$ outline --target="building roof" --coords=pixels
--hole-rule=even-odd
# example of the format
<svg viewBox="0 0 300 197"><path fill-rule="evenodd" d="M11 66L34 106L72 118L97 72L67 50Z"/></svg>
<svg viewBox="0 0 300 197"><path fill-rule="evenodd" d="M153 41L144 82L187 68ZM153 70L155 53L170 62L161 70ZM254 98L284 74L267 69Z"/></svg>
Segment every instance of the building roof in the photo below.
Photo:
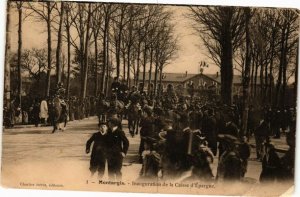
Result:
<svg viewBox="0 0 300 197"><path fill-rule="evenodd" d="M220 83L221 83L221 75L219 74L198 74L180 73L163 73L164 76L162 80L164 82L173 82L182 83L193 78L201 75L215 81L215 82ZM234 75L233 78L233 84L241 84L242 82L242 77L239 75ZM140 82L143 78L143 73L140 73L139 76L139 80ZM149 79L149 73L146 73L145 80L148 81ZM154 81L154 71L151 75L151 81Z"/></svg>
<svg viewBox="0 0 300 197"><path fill-rule="evenodd" d="M203 74L203 76L207 77L217 82L217 83L221 83L221 76L220 74L216 75L218 74ZM242 76L238 75L234 75L233 78L233 84L241 84L242 82Z"/></svg>
<svg viewBox="0 0 300 197"><path fill-rule="evenodd" d="M167 82L183 82L197 75L198 74L181 73L163 73L163 77L162 81ZM149 79L149 74L147 71L145 78L146 81L150 80ZM140 82L143 78L143 73L140 73L139 76L139 80ZM154 77L155 73L151 73L151 81L154 81Z"/></svg>

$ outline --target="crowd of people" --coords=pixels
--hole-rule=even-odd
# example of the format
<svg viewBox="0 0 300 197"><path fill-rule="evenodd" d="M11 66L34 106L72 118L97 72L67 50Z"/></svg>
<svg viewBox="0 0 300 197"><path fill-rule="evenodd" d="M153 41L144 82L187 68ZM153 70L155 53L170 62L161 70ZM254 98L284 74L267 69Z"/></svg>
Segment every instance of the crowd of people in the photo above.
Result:
<svg viewBox="0 0 300 197"><path fill-rule="evenodd" d="M66 98L64 91L65 91L62 84L58 84L52 95L44 98L39 97L35 98L29 97L23 97L21 106L18 97L14 98L11 100L9 108L4 107L4 126L7 128L12 128L18 124L26 125L45 126L53 126L53 115L54 111L52 102L54 97L58 96L63 99L66 104L67 110L67 115L68 121L81 120L97 114L96 108L97 104L97 98L93 96L89 96L82 100L78 96L73 96Z"/></svg>
<svg viewBox="0 0 300 197"><path fill-rule="evenodd" d="M184 180L226 181L243 180L247 172L248 162L251 152L249 140L255 137L257 160L262 162L262 171L260 177L260 182L292 179L294 175L295 127L295 110L289 109L255 108L250 105L247 128L247 132L242 130L242 112L238 102L230 106L223 105L215 99L206 96L194 97L177 96L172 86L170 84L166 91L161 93L159 97L154 98L148 93L144 92L142 88L132 87L128 92L126 107L128 109L136 103L140 106L140 132L139 161L143 164L140 174L142 179L154 178L171 179L182 178L185 171L191 170L191 175ZM110 156L127 154L122 148L118 148L119 152L112 154L110 150L113 144L107 146L103 145L105 135L111 136L113 129L110 125L107 133L102 131L104 126L101 126L98 135L99 142L94 144L90 168L92 173L98 170L100 177L102 177L105 163L103 159L107 161L110 167ZM271 139L280 137L283 132L286 136L287 142L290 148L283 158L279 156ZM218 156L217 174L213 175L211 165ZM118 83L113 86L116 95L120 95ZM122 130L121 120L117 118L116 128ZM128 142L116 145L128 149ZM120 175L120 158L116 165ZM99 126L107 123L99 121ZM93 137L87 143L88 148ZM114 99L119 98L115 95Z"/></svg>
<svg viewBox="0 0 300 197"><path fill-rule="evenodd" d="M64 122L78 120L95 115L99 115L99 130L87 142L85 151L89 154L91 145L93 143L90 165L91 174L98 172L99 177L103 176L106 162L108 166L109 178L121 180L121 171L123 159L127 153L129 142L123 130L122 118L129 118L133 107L138 105L138 126L140 134L139 161L143 165L139 176L144 179L153 178L171 179L184 177L183 173L190 169L192 175L185 177L184 181L192 180L221 181L243 180L247 172L251 149L249 142L250 138L255 138L256 159L262 163L262 171L260 177L260 182L291 179L294 177L296 114L295 110L286 108L256 107L250 105L248 113L247 130L243 130L242 118L243 108L239 102L235 101L233 105L225 105L210 95L193 96L189 97L176 94L172 85L168 85L167 89L154 96L151 90L145 92L143 86L129 88L115 79L111 86L111 96L106 98L102 93L97 97L87 97L83 100L73 96L66 98L64 89L62 84L58 84L52 97L22 101L22 109L16 100L12 100L9 109L4 108L4 114L6 126L11 128L18 121L24 124L45 125L54 125L53 133L57 128L56 123L59 121ZM283 132L286 136L287 142L290 148L283 157L280 158L272 141L273 138L280 138ZM214 159L218 157L217 173L213 175L212 166ZM58 117L54 102L57 97L58 104L62 109ZM122 110L115 110L117 106Z"/></svg>

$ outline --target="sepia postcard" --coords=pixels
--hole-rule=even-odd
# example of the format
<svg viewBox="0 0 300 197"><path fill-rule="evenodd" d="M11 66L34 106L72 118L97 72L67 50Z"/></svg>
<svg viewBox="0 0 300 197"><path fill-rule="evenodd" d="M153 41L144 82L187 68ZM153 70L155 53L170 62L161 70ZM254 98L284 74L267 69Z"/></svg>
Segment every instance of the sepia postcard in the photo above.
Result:
<svg viewBox="0 0 300 197"><path fill-rule="evenodd" d="M1 186L5 188L45 190L64 190L110 192L249 196L280 196L294 190L295 182L296 123L299 53L299 10L294 8L253 7L163 4L60 1L26 1L8 0L6 10L3 111L1 174Z"/></svg>

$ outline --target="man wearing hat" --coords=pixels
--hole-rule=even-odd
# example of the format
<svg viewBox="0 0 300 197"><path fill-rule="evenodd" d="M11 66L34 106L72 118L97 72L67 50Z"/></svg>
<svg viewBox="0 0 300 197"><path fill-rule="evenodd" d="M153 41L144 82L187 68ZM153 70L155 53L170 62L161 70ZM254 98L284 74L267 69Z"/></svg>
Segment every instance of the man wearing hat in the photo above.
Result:
<svg viewBox="0 0 300 197"><path fill-rule="evenodd" d="M114 77L114 80L111 85L111 89L112 93L118 94L120 87L121 84L120 83L118 77Z"/></svg>
<svg viewBox="0 0 300 197"><path fill-rule="evenodd" d="M214 116L213 109L209 108L206 113L204 113L202 125L202 131L207 139L208 145L211 149L215 156L217 153L217 125L216 120Z"/></svg>
<svg viewBox="0 0 300 197"><path fill-rule="evenodd" d="M217 179L223 181L239 181L242 177L242 163L237 148L237 144L240 144L239 143L238 139L234 136L225 134L226 135L219 135L220 140L221 140L225 150L223 154L221 155L218 166L217 171Z"/></svg>
<svg viewBox="0 0 300 197"><path fill-rule="evenodd" d="M113 180L118 179L116 180L120 180L122 177L121 169L122 167L123 159L126 155L129 147L129 142L126 136L125 135L124 131L121 130L120 125L120 120L117 118L110 118L108 122L108 147L110 147L108 151L108 170L109 178Z"/></svg>
<svg viewBox="0 0 300 197"><path fill-rule="evenodd" d="M144 148L145 138L150 137L155 137L154 128L154 122L155 120L152 114L152 110L148 107L145 107L144 109L144 113L142 116L140 123L140 128L141 126L140 133L141 139L139 149L140 161L142 161L142 152L144 151L145 147Z"/></svg>
<svg viewBox="0 0 300 197"><path fill-rule="evenodd" d="M193 166L192 171L192 176L187 179L190 180L195 180L212 181L214 176L213 175L211 166L210 166L213 162L213 154L209 147L207 146L208 144L204 137L199 135L196 135L195 137L198 145L197 149L194 153L192 159Z"/></svg>
<svg viewBox="0 0 300 197"><path fill-rule="evenodd" d="M86 144L86 153L88 154L90 151L91 144L94 143L93 146L91 155L90 166L89 170L90 168L91 175L94 175L95 172L98 171L98 178L102 178L104 174L106 160L108 155L107 153L109 148L108 143L107 127L105 123L100 123L99 126L99 131L93 134Z"/></svg>
<svg viewBox="0 0 300 197"><path fill-rule="evenodd" d="M275 150L274 144L271 142L269 137L267 137L267 138L263 145L263 151L264 153L262 159L262 171L259 178L260 182L273 182L279 178L280 178L280 173L282 173L282 166L281 161L278 155Z"/></svg>
<svg viewBox="0 0 300 197"><path fill-rule="evenodd" d="M262 159L262 144L264 141L268 136L270 132L270 129L268 123L264 118L263 120L261 120L259 125L254 131L256 145L256 149L257 159L260 160Z"/></svg>

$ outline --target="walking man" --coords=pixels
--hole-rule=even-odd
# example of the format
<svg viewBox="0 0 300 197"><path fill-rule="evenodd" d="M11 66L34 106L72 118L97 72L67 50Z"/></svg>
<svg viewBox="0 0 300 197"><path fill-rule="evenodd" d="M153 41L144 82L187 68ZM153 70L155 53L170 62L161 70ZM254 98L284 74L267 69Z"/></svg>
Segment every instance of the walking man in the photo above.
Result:
<svg viewBox="0 0 300 197"><path fill-rule="evenodd" d="M120 125L120 120L117 118L111 118L108 122L108 128L109 126L108 133L108 143L110 148L108 151L108 171L109 179L114 180L121 180L122 176L121 170L123 161L123 159L126 155L129 147L129 142L126 136L125 135L124 131L121 130Z"/></svg>
<svg viewBox="0 0 300 197"><path fill-rule="evenodd" d="M105 165L107 158L107 152L109 148L107 144L107 137L108 139L107 131L107 127L104 123L100 123L102 124L99 124L99 131L93 134L86 144L86 153L88 154L90 151L91 144L93 143L92 154L91 152L90 169L89 167L92 177L97 170L98 172L98 177L101 178L103 177L105 169Z"/></svg>

